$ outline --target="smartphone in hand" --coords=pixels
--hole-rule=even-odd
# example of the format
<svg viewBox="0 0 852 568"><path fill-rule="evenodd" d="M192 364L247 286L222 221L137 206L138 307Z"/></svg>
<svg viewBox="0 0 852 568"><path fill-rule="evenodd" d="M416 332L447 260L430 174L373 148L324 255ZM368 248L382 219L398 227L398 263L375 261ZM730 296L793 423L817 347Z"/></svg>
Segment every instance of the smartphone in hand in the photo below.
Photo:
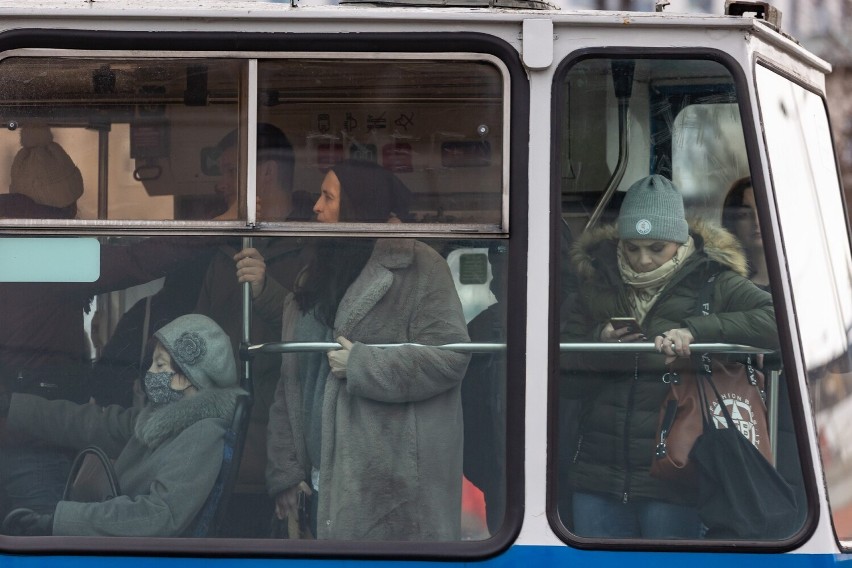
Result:
<svg viewBox="0 0 852 568"><path fill-rule="evenodd" d="M644 334L636 318L632 317L614 317L609 320L614 330L617 330L627 328L627 335L639 333L644 335Z"/></svg>

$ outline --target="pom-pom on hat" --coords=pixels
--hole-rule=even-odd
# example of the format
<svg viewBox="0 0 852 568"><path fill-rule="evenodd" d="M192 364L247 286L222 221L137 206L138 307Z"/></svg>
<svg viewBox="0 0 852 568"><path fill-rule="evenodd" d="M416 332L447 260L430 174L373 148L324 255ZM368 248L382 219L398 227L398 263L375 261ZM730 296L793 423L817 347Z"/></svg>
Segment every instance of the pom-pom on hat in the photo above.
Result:
<svg viewBox="0 0 852 568"><path fill-rule="evenodd" d="M617 222L619 238L623 240L642 239L668 241L682 244L688 240L688 225L685 216L682 197L671 181L660 175L651 175L636 182L629 188L623 201Z"/></svg>
<svg viewBox="0 0 852 568"><path fill-rule="evenodd" d="M74 204L83 192L83 181L81 173L70 157L59 144L53 141L52 133L48 127L39 124L22 127L20 135L21 148L15 157L11 169L10 193L24 194L38 204L58 208L64 208Z"/></svg>
<svg viewBox="0 0 852 568"><path fill-rule="evenodd" d="M177 318L157 331L154 336L160 342L193 385L200 390L211 388L225 388L237 386L237 372L232 348L229 337L211 318L198 314L189 314Z"/></svg>

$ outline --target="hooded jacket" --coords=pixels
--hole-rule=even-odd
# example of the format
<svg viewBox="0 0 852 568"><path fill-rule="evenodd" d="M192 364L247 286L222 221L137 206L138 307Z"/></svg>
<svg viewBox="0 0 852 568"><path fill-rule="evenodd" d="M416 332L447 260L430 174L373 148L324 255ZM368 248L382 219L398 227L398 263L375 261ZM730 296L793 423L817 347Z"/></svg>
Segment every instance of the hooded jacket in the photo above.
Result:
<svg viewBox="0 0 852 568"><path fill-rule="evenodd" d="M118 406L100 407L91 404L79 405L63 400L49 401L32 395L14 394L6 427L77 451L93 445L100 447L113 459L121 493L118 497L99 503L59 501L54 514L53 535L106 536L179 536L188 529L205 502L214 484L221 466L225 432L232 417L237 396L244 391L238 388L201 390L198 394L158 407L149 404L142 408L124 409Z"/></svg>
<svg viewBox="0 0 852 568"><path fill-rule="evenodd" d="M365 345L373 343L416 343L431 345L469 341L462 309L446 261L431 248L418 241L380 239L363 270L346 292L335 316L334 337L343 336L354 343L348 360L345 380L328 375L323 396L317 537L332 539L382 540L458 540L460 536L463 433L460 387L470 356L443 350L406 346L383 349ZM284 355L280 379L269 419L267 485L272 497L304 480L310 482L312 465L307 456L297 355ZM293 341L298 318L303 317L292 295L285 301L282 340Z"/></svg>
<svg viewBox="0 0 852 568"><path fill-rule="evenodd" d="M571 441L573 456L568 471L568 483L575 489L616 495L623 499L648 498L677 503L692 503L697 497L693 490L651 477L649 472L654 451L660 406L669 389L661 378L666 370L664 355L654 353L630 354L578 354L562 356L563 394L582 400L578 439ZM693 221L689 228L697 249L683 264L667 285L642 322L643 331L649 339L673 328L689 328L696 343L736 343L771 349L779 347L771 296L748 281L746 259L736 238L720 227L701 221ZM572 262L579 281L578 299L563 311L562 340L568 342L598 342L601 331L611 317L630 316L627 285L622 281L616 259L617 231L613 225L587 232L579 238L572 251ZM699 292L712 274L717 274L712 294L712 314L702 316L697 305Z"/></svg>

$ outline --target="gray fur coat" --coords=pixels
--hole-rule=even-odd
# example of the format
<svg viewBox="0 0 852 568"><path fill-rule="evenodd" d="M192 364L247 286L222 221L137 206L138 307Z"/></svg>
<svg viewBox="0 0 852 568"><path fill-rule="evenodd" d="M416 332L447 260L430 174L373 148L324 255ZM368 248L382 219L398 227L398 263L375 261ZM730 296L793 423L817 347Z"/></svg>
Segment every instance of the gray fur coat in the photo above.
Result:
<svg viewBox="0 0 852 568"><path fill-rule="evenodd" d="M370 540L456 540L460 535L463 433L460 387L470 356L441 350L415 347L377 348L364 345L374 343L417 343L429 345L469 341L462 309L446 261L431 248L415 240L379 240L365 267L347 291L335 315L334 336L344 336L354 343L348 362L345 380L328 376L323 398L318 513L318 538ZM297 357L286 354L269 421L267 484L272 497L304 480L310 482L311 467L305 449ZM298 340L293 333L301 313L291 295L284 305L283 341Z"/></svg>
<svg viewBox="0 0 852 568"><path fill-rule="evenodd" d="M91 404L79 405L63 400L50 401L30 395L14 395L6 427L76 451L92 445L98 446L115 460L115 469L122 495L101 503L60 502L55 510L53 535L118 536L180 536L191 524L213 487L221 465L225 431L232 416L237 395L244 391L237 388L210 389L158 408L148 405L141 409L124 409L118 406L100 407Z"/></svg>

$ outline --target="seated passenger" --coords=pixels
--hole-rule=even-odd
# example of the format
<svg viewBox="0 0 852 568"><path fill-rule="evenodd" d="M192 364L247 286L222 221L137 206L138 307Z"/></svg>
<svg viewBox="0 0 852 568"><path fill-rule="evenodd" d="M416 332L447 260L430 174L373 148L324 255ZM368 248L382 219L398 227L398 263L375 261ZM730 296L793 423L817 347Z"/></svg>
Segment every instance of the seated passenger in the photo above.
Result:
<svg viewBox="0 0 852 568"><path fill-rule="evenodd" d="M243 392L237 385L236 367L228 336L208 317L193 314L179 317L156 332L153 363L143 379L148 400L143 408L99 407L92 404L77 405L68 401L49 401L32 395L14 394L1 414L8 413L5 429L77 450L96 444L114 459L121 495L100 503L60 501L53 513L43 514L31 511L21 516L13 528L17 535L178 536L188 529L214 486L222 461L225 434L233 414L237 396Z"/></svg>
<svg viewBox="0 0 852 568"><path fill-rule="evenodd" d="M368 239L336 238L320 240L310 262L283 306L283 341L338 341L344 348L332 351L284 355L280 379L269 418L267 483L279 518L295 515L299 492L313 493L319 538L378 540L455 540L460 538L463 423L459 388L470 356L428 347L406 346L382 349L368 344L413 343L432 345L468 341L463 311L446 261L428 246L412 239ZM399 180L376 164L351 160L335 165L325 178L314 209L319 222L385 222L393 217L404 218L399 191L406 192Z"/></svg>
<svg viewBox="0 0 852 568"><path fill-rule="evenodd" d="M91 358L83 316L90 311L93 296L147 282L164 276L220 242L217 237L181 238L146 238L129 246L103 243L100 247L100 276L94 282L0 282L0 295L4 300L0 314L0 392L24 392L48 398L86 402L90 396L88 379L91 368ZM84 192L83 179L79 170L62 147L55 142L50 129L43 125L29 124L20 129L20 148L13 161L9 194L0 195L0 215L8 217L35 217L71 219L76 215L77 201ZM14 447L4 444L0 450L0 517L9 508L29 508L40 511L50 510L61 496L70 466L71 456L50 446L29 444L25 447Z"/></svg>
<svg viewBox="0 0 852 568"><path fill-rule="evenodd" d="M582 402L578 437L573 444L566 482L573 491L573 532L586 537L669 539L699 537L701 527L695 506L698 491L650 476L660 406L670 387L661 380L668 362L690 355L690 344L724 342L776 349L778 340L771 296L746 279L747 267L741 249L727 231L704 223L687 224L681 195L669 180L656 174L635 182L626 193L616 226L605 226L582 234L572 252L578 278L578 298L567 307L563 329L563 342L630 342L652 337L658 353L587 354L565 357L568 366L567 391ZM704 317L697 308L698 294L711 275L716 274L713 296L718 310ZM633 317L640 323L641 333L626 327L615 329L609 319L615 317Z"/></svg>
<svg viewBox="0 0 852 568"><path fill-rule="evenodd" d="M749 278L758 286L765 290L769 290L769 275L763 248L763 241L750 177L744 177L734 182L725 197L722 221L725 228L737 237L744 248L746 253L749 267Z"/></svg>

